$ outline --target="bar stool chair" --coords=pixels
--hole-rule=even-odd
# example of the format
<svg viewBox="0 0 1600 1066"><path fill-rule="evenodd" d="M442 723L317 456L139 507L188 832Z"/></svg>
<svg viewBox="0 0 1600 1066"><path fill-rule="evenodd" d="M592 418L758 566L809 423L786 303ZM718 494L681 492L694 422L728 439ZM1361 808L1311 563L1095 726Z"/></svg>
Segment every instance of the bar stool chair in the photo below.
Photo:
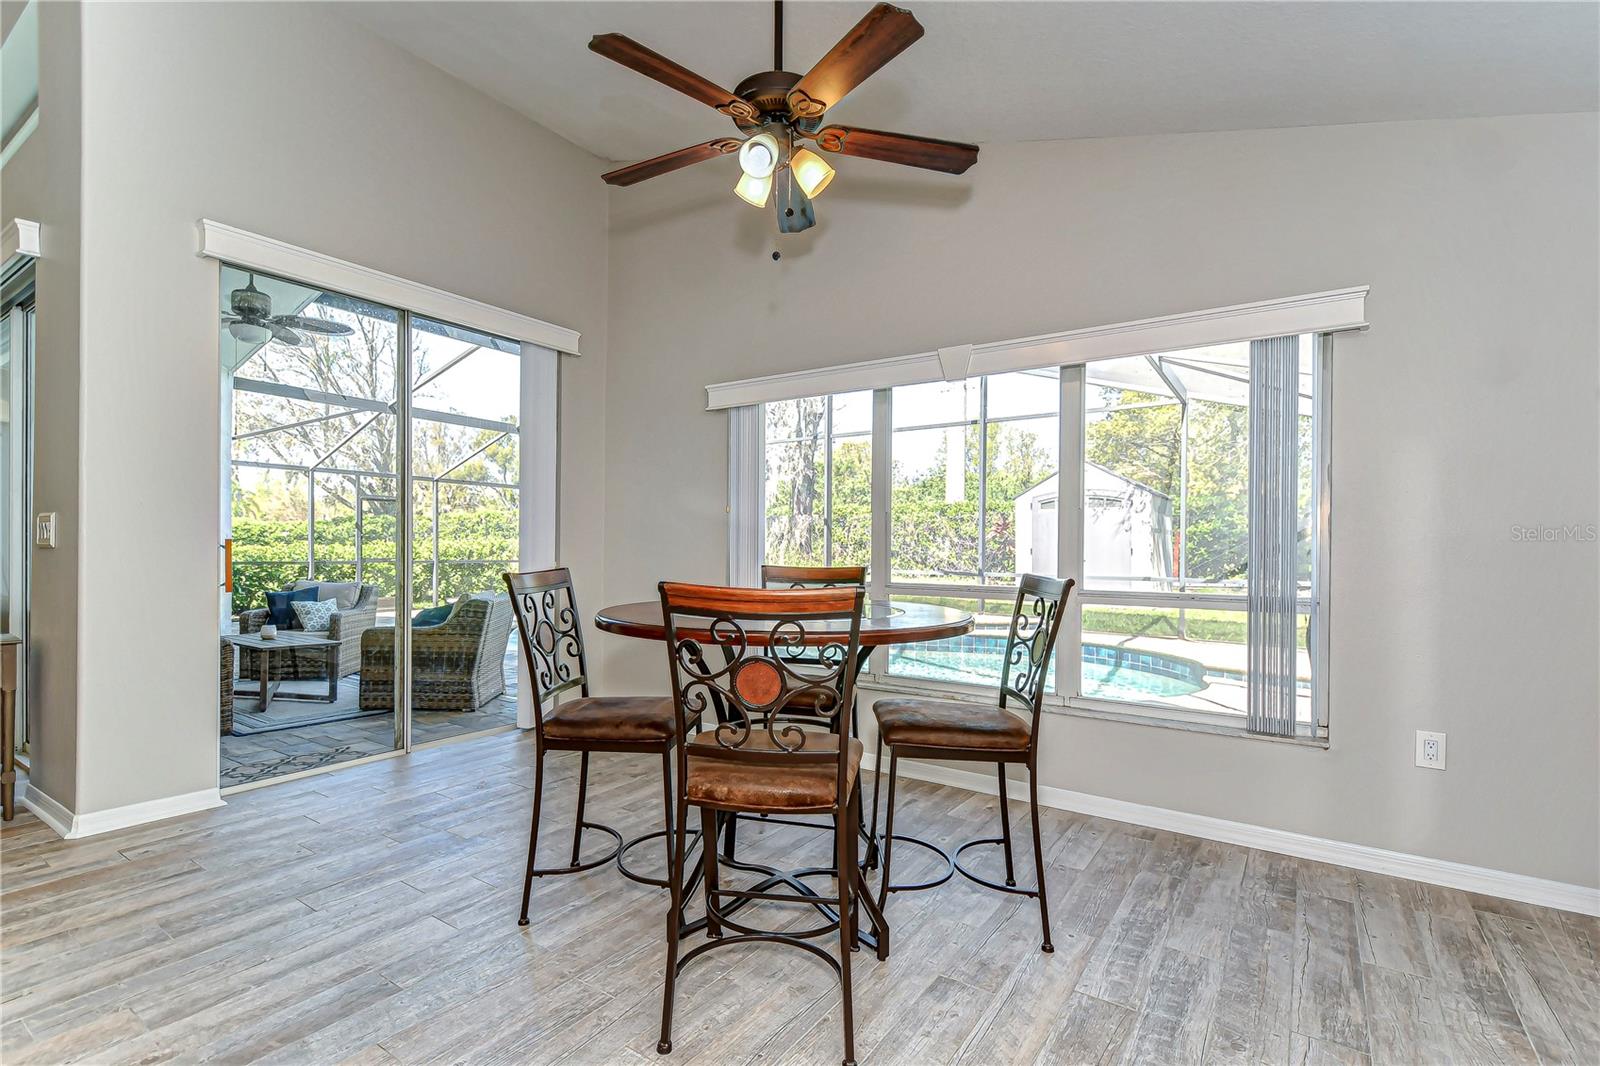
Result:
<svg viewBox="0 0 1600 1066"><path fill-rule="evenodd" d="M715 947L767 941L801 948L826 961L841 978L845 1063L854 1064L851 950L858 936L858 906L868 914L880 959L888 956L888 931L858 866L859 770L863 748L852 736L846 709L853 697L865 590L857 587L780 590L714 587L662 582L660 591L678 732L687 739L708 710L716 710L718 723L678 746L672 891L659 1054L671 1053L675 985L686 964ZM748 814L824 814L833 820L835 853L831 869L810 873L831 873L838 889L832 898L807 891L791 876L770 879L798 889L794 893L721 887L717 848L703 847L706 940L679 955L689 807L700 809L702 841L716 840L716 819ZM749 925L734 913L747 904L761 901L799 903L815 907L825 921L807 929L776 932ZM819 666L802 671L788 664L784 651L816 647ZM838 957L811 941L838 931Z"/></svg>
<svg viewBox="0 0 1600 1066"><path fill-rule="evenodd" d="M857 587L865 589L867 570L866 566L796 566L764 564L761 568L761 586L768 589L788 589ZM783 649L781 653L788 664L803 667L818 667L823 665L815 648L796 647ZM732 862L735 856L736 832L739 816L731 816L724 820L723 852L725 861ZM797 692L793 712L803 714L807 705L817 698L817 692ZM812 824L792 819L763 816L763 821L804 827ZM868 837L867 869L876 865L876 844ZM850 707L852 733L860 734L856 706L853 700ZM868 655L859 656L856 681L868 661ZM866 837L864 815L859 828Z"/></svg>
<svg viewBox="0 0 1600 1066"><path fill-rule="evenodd" d="M625 853L635 845L658 836L663 838L667 861L671 863L673 800L670 757L677 737L675 712L670 697L592 697L589 692L584 645L570 570L562 567L532 572L502 574L514 609L523 655L531 677L536 724L536 766L528 856L519 925L527 927L533 878L587 871L615 860L622 875L639 883L668 888L668 880L639 874L626 867ZM665 828L625 843L619 831L606 824L584 820L590 753L618 752L660 755L662 763ZM536 865L545 755L549 751L581 752L576 816L570 862L566 866L540 867ZM584 829L605 833L615 842L603 856L585 861L581 856ZM580 697L555 704L554 697L577 689Z"/></svg>
<svg viewBox="0 0 1600 1066"><path fill-rule="evenodd" d="M886 742L890 749L889 789L878 904L884 909L889 892L929 889L945 883L954 871L990 889L1038 898L1043 935L1042 952L1052 952L1039 822L1036 765L1040 717L1047 676L1060 625L1062 608L1075 582L1026 574L1020 580L1006 645L996 707L956 701L902 698L879 699L873 708L878 724L878 760ZM948 761L996 762L1002 836L969 840L948 853L933 843L910 837L899 838L940 854L948 865L943 875L916 884L894 885L890 877L894 831L894 803L898 760L900 756ZM1036 886L1030 889L1016 886L1007 795L1006 765L1024 764L1028 772ZM1003 845L1005 864L1005 884L984 877L962 866L961 854L973 847ZM1013 714L1007 707L1012 701L1027 708L1028 718ZM877 802L874 792L873 832L877 827Z"/></svg>

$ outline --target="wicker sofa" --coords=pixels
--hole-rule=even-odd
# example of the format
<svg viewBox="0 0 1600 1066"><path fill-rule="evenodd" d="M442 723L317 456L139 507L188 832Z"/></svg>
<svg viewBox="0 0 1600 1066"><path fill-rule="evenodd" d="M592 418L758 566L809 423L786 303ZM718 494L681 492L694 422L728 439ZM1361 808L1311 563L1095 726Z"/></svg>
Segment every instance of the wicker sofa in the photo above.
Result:
<svg viewBox="0 0 1600 1066"><path fill-rule="evenodd" d="M512 608L508 597L478 594L461 597L444 623L412 629L411 703L414 710L475 711L505 692L504 660L513 622ZM368 630L362 637L360 663L360 708L367 711L394 707L394 630L388 627Z"/></svg>
<svg viewBox="0 0 1600 1066"><path fill-rule="evenodd" d="M334 599L338 605L326 634L327 638L339 642L339 677L347 676L361 668L362 635L372 629L377 622L377 591L374 585L346 582L319 582L302 580L290 585L288 592L318 586L320 599ZM272 680L326 680L326 653L319 649L298 653L276 653L271 656ZM259 653L241 647L239 655L239 679L244 680L259 680ZM239 617L239 631L244 634L258 631L269 619L268 609L261 608L242 612ZM287 628L300 629L297 623Z"/></svg>

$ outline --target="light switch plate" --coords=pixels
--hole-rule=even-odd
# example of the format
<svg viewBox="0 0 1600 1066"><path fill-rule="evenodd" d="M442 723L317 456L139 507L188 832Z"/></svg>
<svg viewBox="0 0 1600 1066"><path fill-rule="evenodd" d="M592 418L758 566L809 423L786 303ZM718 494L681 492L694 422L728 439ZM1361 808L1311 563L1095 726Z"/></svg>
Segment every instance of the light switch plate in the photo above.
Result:
<svg viewBox="0 0 1600 1066"><path fill-rule="evenodd" d="M55 549L58 519L58 514L54 512L37 514L35 524L35 542L36 546Z"/></svg>
<svg viewBox="0 0 1600 1066"><path fill-rule="evenodd" d="M1415 763L1419 767L1441 770L1446 769L1446 734L1441 732L1420 731L1416 732L1416 752Z"/></svg>

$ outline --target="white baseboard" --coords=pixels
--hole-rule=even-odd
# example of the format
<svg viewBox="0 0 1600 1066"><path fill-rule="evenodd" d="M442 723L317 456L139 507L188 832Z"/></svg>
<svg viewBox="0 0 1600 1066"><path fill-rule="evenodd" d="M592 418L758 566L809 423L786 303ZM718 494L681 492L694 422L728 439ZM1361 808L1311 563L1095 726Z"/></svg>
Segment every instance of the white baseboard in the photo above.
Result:
<svg viewBox="0 0 1600 1066"><path fill-rule="evenodd" d="M1041 785L1038 792L1040 805L1352 868L1564 910L1600 917L1600 889L1323 838ZM907 777L990 795L999 793L993 774L982 774L931 763L902 759L899 772ZM874 759L868 753L863 764L872 768Z"/></svg>
<svg viewBox="0 0 1600 1066"><path fill-rule="evenodd" d="M55 799L41 792L31 784L23 790L19 801L64 839L77 839L219 807L225 804L218 789L214 788L79 815L69 811Z"/></svg>
<svg viewBox="0 0 1600 1066"><path fill-rule="evenodd" d="M56 800L39 790L29 782L17 782L17 802L29 810L61 837L66 838L70 836L73 820L73 814Z"/></svg>

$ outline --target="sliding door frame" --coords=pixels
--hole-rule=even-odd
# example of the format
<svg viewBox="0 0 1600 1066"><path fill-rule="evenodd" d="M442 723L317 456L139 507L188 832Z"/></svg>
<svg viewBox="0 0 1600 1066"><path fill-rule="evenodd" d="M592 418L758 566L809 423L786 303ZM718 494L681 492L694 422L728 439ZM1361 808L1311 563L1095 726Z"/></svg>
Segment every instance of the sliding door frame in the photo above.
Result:
<svg viewBox="0 0 1600 1066"><path fill-rule="evenodd" d="M411 649L413 599L414 475L412 464L414 429L412 417L412 383L413 377L412 312L400 307L398 314L396 397L397 464L399 476L397 495L396 591L394 679L394 746L397 751L408 754L412 749L412 694Z"/></svg>

